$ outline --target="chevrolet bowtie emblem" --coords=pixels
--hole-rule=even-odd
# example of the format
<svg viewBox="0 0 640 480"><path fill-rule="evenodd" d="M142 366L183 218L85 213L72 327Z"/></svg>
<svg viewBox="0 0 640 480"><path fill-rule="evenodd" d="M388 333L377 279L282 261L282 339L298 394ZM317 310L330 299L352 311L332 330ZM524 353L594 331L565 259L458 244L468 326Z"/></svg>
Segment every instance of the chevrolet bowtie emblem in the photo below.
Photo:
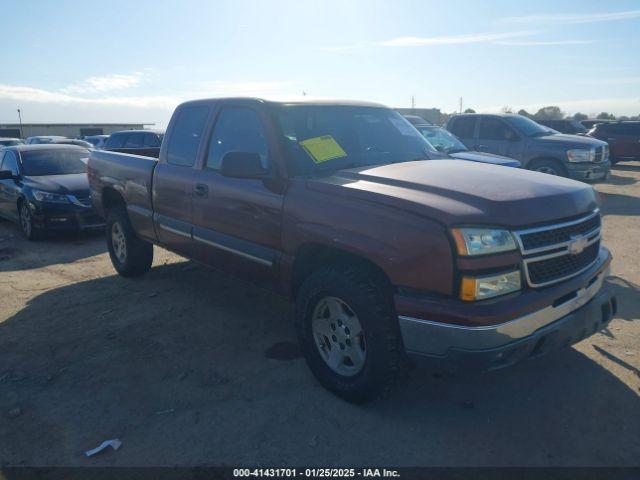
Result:
<svg viewBox="0 0 640 480"><path fill-rule="evenodd" d="M584 236L570 236L570 242L567 248L570 253L574 255L581 253L586 247L588 242L588 238Z"/></svg>

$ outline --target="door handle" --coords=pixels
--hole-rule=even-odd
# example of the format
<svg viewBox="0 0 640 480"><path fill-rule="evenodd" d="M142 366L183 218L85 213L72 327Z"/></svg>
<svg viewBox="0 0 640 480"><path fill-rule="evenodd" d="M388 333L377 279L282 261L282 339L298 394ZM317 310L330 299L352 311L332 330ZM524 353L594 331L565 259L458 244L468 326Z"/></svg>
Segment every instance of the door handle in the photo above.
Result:
<svg viewBox="0 0 640 480"><path fill-rule="evenodd" d="M616 141L616 138L607 138L607 142L611 142Z"/></svg>
<svg viewBox="0 0 640 480"><path fill-rule="evenodd" d="M489 147L486 145L476 145L476 149L477 151L481 151L482 149L486 149Z"/></svg>
<svg viewBox="0 0 640 480"><path fill-rule="evenodd" d="M196 184L193 190L193 194L196 196L203 197L207 197L208 193L208 186L204 184Z"/></svg>

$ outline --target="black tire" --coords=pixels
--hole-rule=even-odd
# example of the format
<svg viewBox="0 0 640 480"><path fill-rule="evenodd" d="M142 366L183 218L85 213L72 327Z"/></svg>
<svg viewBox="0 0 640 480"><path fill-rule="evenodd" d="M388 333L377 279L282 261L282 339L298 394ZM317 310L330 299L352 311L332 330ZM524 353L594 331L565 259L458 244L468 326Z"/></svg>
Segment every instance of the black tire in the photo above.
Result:
<svg viewBox="0 0 640 480"><path fill-rule="evenodd" d="M312 372L324 387L338 396L350 402L358 404L373 400L390 392L407 371L402 342L390 286L377 272L364 268L346 265L331 265L318 270L309 276L303 283L297 295L296 308L296 327L301 349ZM366 349L364 364L356 374L349 376L342 375L333 370L322 357L313 332L313 316L317 306L328 297L337 298L347 304L349 308L357 317L362 328Z"/></svg>
<svg viewBox="0 0 640 480"><path fill-rule="evenodd" d="M108 214L106 224L106 239L110 257L113 265L116 270L121 276L128 277L134 277L143 275L150 269L153 261L153 245L139 238L135 233L131 225L126 211L124 207L119 207L111 210ZM116 228L118 233L117 239L114 239ZM119 249L124 245L124 250Z"/></svg>
<svg viewBox="0 0 640 480"><path fill-rule="evenodd" d="M26 201L20 201L18 204L18 221L21 233L28 241L35 241L41 239L43 236L43 231L35 226L31 212Z"/></svg>
<svg viewBox="0 0 640 480"><path fill-rule="evenodd" d="M541 160L536 160L530 163L527 167L530 170L557 176L568 177L567 169L558 161L551 159L543 159Z"/></svg>

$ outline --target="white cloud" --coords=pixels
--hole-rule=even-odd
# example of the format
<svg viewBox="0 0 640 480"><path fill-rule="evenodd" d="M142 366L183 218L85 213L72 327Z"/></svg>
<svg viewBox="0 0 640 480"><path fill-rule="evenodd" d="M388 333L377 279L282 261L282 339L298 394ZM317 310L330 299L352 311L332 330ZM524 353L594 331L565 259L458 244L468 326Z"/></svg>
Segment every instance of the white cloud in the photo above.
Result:
<svg viewBox="0 0 640 480"><path fill-rule="evenodd" d="M122 90L137 86L142 82L143 76L143 72L134 72L130 74L112 74L101 76L96 76L90 77L81 82L73 84L61 90L63 93L101 93L116 90Z"/></svg>
<svg viewBox="0 0 640 480"><path fill-rule="evenodd" d="M335 46L321 46L316 49L320 51L340 53L351 53L355 51L369 47L415 47L449 45L488 43L506 39L533 35L539 33L539 31L527 30L523 31L492 33L482 33L459 35L427 37L420 37L414 36L400 37L374 42L349 45Z"/></svg>
<svg viewBox="0 0 640 480"><path fill-rule="evenodd" d="M570 45L582 45L595 43L595 40L542 40L538 41L534 40L528 41L513 41L507 40L505 41L497 41L492 43L499 45L512 46L547 46Z"/></svg>
<svg viewBox="0 0 640 480"><path fill-rule="evenodd" d="M510 17L506 17L501 20L506 22L526 24L538 23L549 24L571 24L590 23L614 21L624 20L636 18L640 18L640 10L629 10L631 11L613 12L607 12L591 14L541 14L524 16Z"/></svg>
<svg viewBox="0 0 640 480"><path fill-rule="evenodd" d="M532 35L539 32L533 31L517 31L515 32L491 33L470 34L451 36L427 37L401 37L383 41L377 43L377 45L388 47L414 47L440 45L471 44L493 42L500 40L512 38Z"/></svg>
<svg viewBox="0 0 640 480"><path fill-rule="evenodd" d="M640 76L633 76L631 77L626 77L594 78L590 78L583 83L595 84L600 85L621 85L640 84Z"/></svg>
<svg viewBox="0 0 640 480"><path fill-rule="evenodd" d="M295 83L290 81L253 82L249 81L234 82L226 81L196 82L192 90L185 90L170 96L162 95L107 95L95 98L94 94L110 90L126 88L127 81L120 82L113 80L113 76L109 76L112 80L106 81L93 82L95 88L86 90L66 88L59 90L49 90L24 86L0 84L0 100L7 100L64 105L84 105L130 107L139 108L157 108L170 110L183 101L199 98L231 96L253 96L274 98L294 96Z"/></svg>
<svg viewBox="0 0 640 480"><path fill-rule="evenodd" d="M19 86L0 84L0 99L8 99L18 101L59 104L67 105L72 104L115 106L141 107L146 108L151 107L172 108L180 102L180 99L176 97L160 96L113 96L98 98L90 98L74 95L59 91L53 91L23 86Z"/></svg>

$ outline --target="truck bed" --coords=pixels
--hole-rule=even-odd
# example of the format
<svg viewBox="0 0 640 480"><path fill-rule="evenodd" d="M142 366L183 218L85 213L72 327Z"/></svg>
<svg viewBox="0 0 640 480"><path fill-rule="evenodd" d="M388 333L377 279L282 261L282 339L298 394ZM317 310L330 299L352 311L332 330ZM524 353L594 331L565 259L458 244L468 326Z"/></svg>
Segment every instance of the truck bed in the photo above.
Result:
<svg viewBox="0 0 640 480"><path fill-rule="evenodd" d="M118 193L124 200L132 223L135 229L144 236L155 237L153 226L152 188L153 174L157 162L155 158L136 155L104 151L92 151L87 168L92 200L95 207L100 214L105 215L105 207L103 201L105 189L111 189Z"/></svg>

